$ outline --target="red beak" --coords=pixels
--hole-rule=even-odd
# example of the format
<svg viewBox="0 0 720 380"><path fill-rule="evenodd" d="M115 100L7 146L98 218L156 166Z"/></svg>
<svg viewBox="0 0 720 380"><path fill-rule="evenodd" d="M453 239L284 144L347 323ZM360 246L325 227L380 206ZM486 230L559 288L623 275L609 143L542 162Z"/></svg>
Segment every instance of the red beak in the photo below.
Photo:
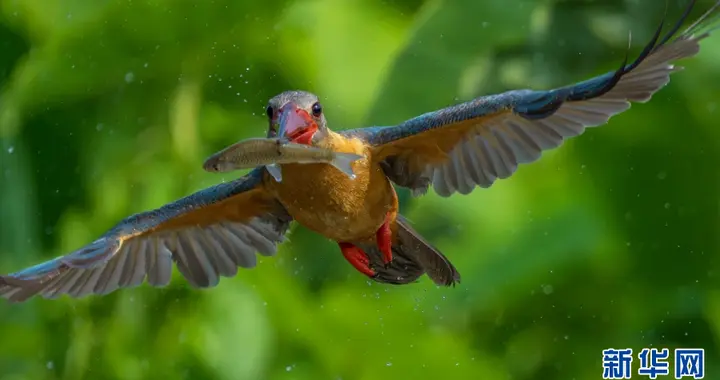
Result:
<svg viewBox="0 0 720 380"><path fill-rule="evenodd" d="M312 117L305 111L292 102L287 102L279 111L280 116L279 125L278 136L282 137L286 137L292 142L301 144L310 145L314 133L318 130L318 126Z"/></svg>

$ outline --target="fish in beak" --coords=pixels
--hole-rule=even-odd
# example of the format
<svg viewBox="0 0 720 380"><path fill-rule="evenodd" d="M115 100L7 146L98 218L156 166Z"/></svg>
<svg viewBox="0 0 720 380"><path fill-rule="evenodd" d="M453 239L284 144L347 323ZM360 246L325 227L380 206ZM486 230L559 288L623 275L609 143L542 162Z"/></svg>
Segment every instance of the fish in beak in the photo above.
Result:
<svg viewBox="0 0 720 380"><path fill-rule="evenodd" d="M286 138L290 141L294 143L309 145L311 144L313 136L318 129L318 125L308 112L300 108L292 102L287 102L280 110L278 136L282 138Z"/></svg>

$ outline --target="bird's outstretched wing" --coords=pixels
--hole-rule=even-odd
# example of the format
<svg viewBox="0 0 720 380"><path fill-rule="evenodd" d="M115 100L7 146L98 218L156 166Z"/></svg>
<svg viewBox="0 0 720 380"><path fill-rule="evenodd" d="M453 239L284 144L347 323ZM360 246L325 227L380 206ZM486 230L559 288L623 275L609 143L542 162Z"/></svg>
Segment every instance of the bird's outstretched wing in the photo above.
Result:
<svg viewBox="0 0 720 380"><path fill-rule="evenodd" d="M373 156L384 169L387 176L397 184L412 189L414 195L424 194L431 183L439 195L448 196L456 192L467 194L477 186L488 188L498 179L507 178L516 171L518 164L533 162L540 157L542 151L558 147L565 139L579 135L588 127L603 125L612 116L628 109L631 102L645 102L669 81L669 74L681 68L673 65L674 61L695 55L699 50L699 41L708 36L718 18L719 1L693 24L682 32L677 33L693 7L694 0L687 7L683 16L668 33L661 38L662 22L651 41L634 62L628 64L627 59L619 69L573 85L546 91L518 90L478 98L465 103L421 115L395 126L362 128L343 132L345 136L354 136L365 140L374 147Z"/></svg>
<svg viewBox="0 0 720 380"><path fill-rule="evenodd" d="M78 297L94 294L107 294L119 288L139 286L146 278L150 285L160 287L169 284L173 262L192 286L199 288L217 286L220 276L235 276L238 267L249 268L256 266L256 251L264 255L274 255L278 243L282 241L292 219L281 205L262 188L262 169L256 169L240 179L205 189L157 209L128 217L93 242L69 254L0 278L0 297L19 302L37 294L52 299L63 294Z"/></svg>

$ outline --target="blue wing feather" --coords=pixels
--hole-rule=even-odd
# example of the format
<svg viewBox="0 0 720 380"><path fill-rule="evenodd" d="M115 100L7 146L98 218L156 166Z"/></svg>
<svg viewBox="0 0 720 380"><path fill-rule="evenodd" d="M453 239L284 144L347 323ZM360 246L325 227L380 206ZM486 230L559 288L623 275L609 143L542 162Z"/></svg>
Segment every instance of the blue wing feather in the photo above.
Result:
<svg viewBox="0 0 720 380"><path fill-rule="evenodd" d="M262 168L256 168L243 177L233 181L223 183L204 189L161 207L155 210L132 215L124 219L114 228L107 233L112 234L133 235L139 232L146 231L155 228L168 221L179 216L205 207L227 199L231 197L248 191L254 188L261 183L263 174Z"/></svg>
<svg viewBox="0 0 720 380"><path fill-rule="evenodd" d="M434 129L449 126L459 122L485 117L510 110L519 116L530 119L543 118L551 115L565 102L581 101L602 96L613 88L623 76L635 69L652 54L665 45L677 34L695 4L695 0L691 0L681 17L658 44L664 22L661 22L650 42L645 46L639 56L629 65L626 59L619 69L566 87L549 90L514 90L503 93L480 97L471 101L421 115L394 126L385 126L354 129L341 132L346 135L359 137L376 146L388 143ZM689 38L701 28L708 25L704 21L715 21L711 15L717 10L719 1L695 23L677 38L681 40ZM699 41L708 35L711 29L694 38Z"/></svg>

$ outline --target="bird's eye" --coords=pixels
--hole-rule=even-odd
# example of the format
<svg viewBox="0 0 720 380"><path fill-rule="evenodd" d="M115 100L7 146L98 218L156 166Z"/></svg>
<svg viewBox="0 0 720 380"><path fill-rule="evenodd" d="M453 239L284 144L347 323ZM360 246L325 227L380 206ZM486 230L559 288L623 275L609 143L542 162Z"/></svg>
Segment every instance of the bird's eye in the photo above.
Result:
<svg viewBox="0 0 720 380"><path fill-rule="evenodd" d="M322 107L319 102L317 102L313 104L311 109L312 111L313 116L318 117L320 117L322 113Z"/></svg>
<svg viewBox="0 0 720 380"><path fill-rule="evenodd" d="M274 115L274 111L272 106L268 106L266 109L266 113L268 117L268 118L272 119L273 115Z"/></svg>

